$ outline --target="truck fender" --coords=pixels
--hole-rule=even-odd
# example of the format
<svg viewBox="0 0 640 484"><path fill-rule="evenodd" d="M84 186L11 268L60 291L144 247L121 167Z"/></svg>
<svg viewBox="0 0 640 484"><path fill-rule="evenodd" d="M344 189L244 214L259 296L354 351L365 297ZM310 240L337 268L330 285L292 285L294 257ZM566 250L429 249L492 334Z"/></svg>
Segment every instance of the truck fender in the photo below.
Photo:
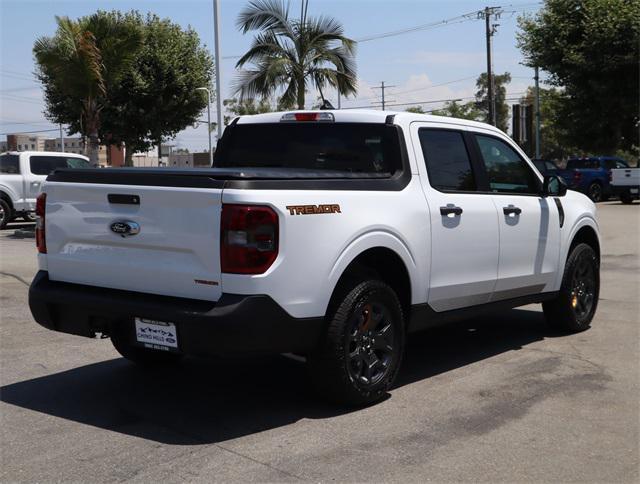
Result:
<svg viewBox="0 0 640 484"><path fill-rule="evenodd" d="M587 227L592 228L596 235L601 253L601 241L598 224L597 224L596 220L589 215L584 214L576 221L569 232L567 237L562 237L559 263L554 286L557 290L560 287L564 273L565 264L568 256L571 245L574 240L576 235L582 228Z"/></svg>
<svg viewBox="0 0 640 484"><path fill-rule="evenodd" d="M331 290L330 294L325 295L325 307L327 307L332 294L340 278L351 263L360 255L369 249L378 248L385 248L394 252L402 261L409 276L411 287L411 302L415 303L420 290L424 288L424 284L419 283L419 273L416 260L407 243L400 237L387 229L379 228L374 228L357 235L349 242L345 245L333 263L328 277Z"/></svg>

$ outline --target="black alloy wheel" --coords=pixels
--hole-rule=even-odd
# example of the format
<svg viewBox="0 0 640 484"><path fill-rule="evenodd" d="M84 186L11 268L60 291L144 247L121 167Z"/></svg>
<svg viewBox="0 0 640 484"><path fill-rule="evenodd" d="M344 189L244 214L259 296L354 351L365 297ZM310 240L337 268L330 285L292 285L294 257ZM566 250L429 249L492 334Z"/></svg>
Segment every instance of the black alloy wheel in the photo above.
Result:
<svg viewBox="0 0 640 484"><path fill-rule="evenodd" d="M587 319L591 313L595 302L596 290L596 282L595 269L590 255L587 251L583 251L579 255L574 266L571 285L571 306L577 321L583 321Z"/></svg>
<svg viewBox="0 0 640 484"><path fill-rule="evenodd" d="M564 332L579 332L588 329L594 317L598 305L600 283L599 274L599 258L592 247L584 243L579 243L571 250L567 260L560 289L556 298L543 303L544 314L548 324Z"/></svg>
<svg viewBox="0 0 640 484"><path fill-rule="evenodd" d="M0 229L4 229L8 223L11 217L11 210L8 204L4 200L0 199Z"/></svg>
<svg viewBox="0 0 640 484"><path fill-rule="evenodd" d="M349 338L347 349L348 366L350 377L358 384L364 386L374 386L387 376L390 370L393 359L394 345L394 328L391 322L389 312L381 304L374 302L365 302L358 307L351 318Z"/></svg>
<svg viewBox="0 0 640 484"><path fill-rule="evenodd" d="M590 185L589 186L587 192L588 197L595 203L599 202L603 199L602 187L599 183L595 182Z"/></svg>
<svg viewBox="0 0 640 484"><path fill-rule="evenodd" d="M395 290L377 278L343 283L331 303L327 315L327 333L322 343L307 359L313 385L320 396L330 401L353 406L359 406L371 404L384 398L396 378L404 354L405 326L403 309Z"/></svg>

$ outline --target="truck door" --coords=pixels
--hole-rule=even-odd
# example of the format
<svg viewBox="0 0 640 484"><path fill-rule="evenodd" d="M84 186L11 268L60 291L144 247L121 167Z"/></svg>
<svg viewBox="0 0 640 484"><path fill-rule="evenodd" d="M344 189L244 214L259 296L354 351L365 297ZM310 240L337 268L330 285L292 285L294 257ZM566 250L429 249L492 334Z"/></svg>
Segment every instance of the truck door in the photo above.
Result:
<svg viewBox="0 0 640 484"><path fill-rule="evenodd" d="M411 133L423 191L429 207L431 222L431 265L428 303L435 311L445 311L489 302L496 282L499 256L498 217L492 197L478 192L477 168L471 155L470 136L462 127L452 129L425 123L412 123Z"/></svg>
<svg viewBox="0 0 640 484"><path fill-rule="evenodd" d="M540 196L540 180L525 159L505 140L494 135L475 133L474 138L479 149L479 155L484 165L489 191L498 213L500 256L497 283L491 300L509 299L552 290L558 265L560 228L558 208L552 198Z"/></svg>

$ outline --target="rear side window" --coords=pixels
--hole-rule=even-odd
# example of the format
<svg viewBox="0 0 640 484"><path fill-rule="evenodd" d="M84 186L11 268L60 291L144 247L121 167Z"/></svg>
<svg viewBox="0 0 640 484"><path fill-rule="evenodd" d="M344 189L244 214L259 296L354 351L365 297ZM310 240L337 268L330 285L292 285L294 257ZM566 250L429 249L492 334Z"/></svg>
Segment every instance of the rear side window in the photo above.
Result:
<svg viewBox="0 0 640 484"><path fill-rule="evenodd" d="M19 156L17 155L6 154L0 156L0 173L7 174L20 174L19 165Z"/></svg>
<svg viewBox="0 0 640 484"><path fill-rule="evenodd" d="M596 159L569 159L566 168L570 170L575 169L599 169L599 161Z"/></svg>
<svg viewBox="0 0 640 484"><path fill-rule="evenodd" d="M70 157L44 156L31 156L30 161L30 167L31 173L38 175L48 175L57 168L89 168L90 164L85 160L81 158Z"/></svg>
<svg viewBox="0 0 640 484"><path fill-rule="evenodd" d="M462 133L457 131L433 129L419 129L419 135L420 141L427 168L430 185L438 190L449 191L476 191L476 183L469 156Z"/></svg>
<svg viewBox="0 0 640 484"><path fill-rule="evenodd" d="M299 170L329 170L390 175L402 169L399 137L395 127L383 124L363 123L258 123L254 124L238 124L228 129L216 152L214 163L215 167L239 168L246 167L269 168L289 168Z"/></svg>
<svg viewBox="0 0 640 484"><path fill-rule="evenodd" d="M476 137L489 182L490 190L494 192L519 193L538 193L538 182L533 172L527 164L517 153L517 152L506 143L496 138L480 135L475 135Z"/></svg>

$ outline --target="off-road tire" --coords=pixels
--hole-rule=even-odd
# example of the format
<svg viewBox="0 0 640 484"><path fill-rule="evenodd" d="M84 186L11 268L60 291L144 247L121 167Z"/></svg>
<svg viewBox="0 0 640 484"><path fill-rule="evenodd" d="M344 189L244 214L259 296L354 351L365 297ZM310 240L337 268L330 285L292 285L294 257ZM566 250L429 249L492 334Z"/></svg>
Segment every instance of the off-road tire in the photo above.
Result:
<svg viewBox="0 0 640 484"><path fill-rule="evenodd" d="M630 193L625 192L620 194L620 201L624 204L632 204L633 202L633 198Z"/></svg>
<svg viewBox="0 0 640 484"><path fill-rule="evenodd" d="M391 387L397 375L403 357L405 341L405 325L403 309L397 295L390 286L377 279L368 279L345 286L329 309L326 337L319 349L308 356L308 365L312 381L320 396L331 401L352 406L361 406L371 404L383 398ZM366 372L367 361L378 361L376 368L382 372L377 381L371 374L368 384L365 376L353 377L354 373ZM372 322L360 323L360 318L367 313L367 306L370 310ZM363 342L369 326L373 328L373 333L369 337L368 344ZM384 349L377 349L376 345L384 345ZM382 332L383 327L392 332Z"/></svg>
<svg viewBox="0 0 640 484"><path fill-rule="evenodd" d="M9 222L13 217L13 213L10 206L4 199L0 199L0 230L4 229Z"/></svg>
<svg viewBox="0 0 640 484"><path fill-rule="evenodd" d="M549 325L563 332L571 333L580 332L588 329L597 309L599 294L599 261L596 253L592 247L584 243L580 243L573 248L568 256L559 293L557 298L543 303L543 309L546 320ZM581 279L578 275L584 264L588 265L593 276L592 287L588 288L592 293L592 300L587 310L583 312L579 310L578 301L582 297L579 290L576 290L576 278ZM579 279L578 288L585 288L584 283L581 287Z"/></svg>

